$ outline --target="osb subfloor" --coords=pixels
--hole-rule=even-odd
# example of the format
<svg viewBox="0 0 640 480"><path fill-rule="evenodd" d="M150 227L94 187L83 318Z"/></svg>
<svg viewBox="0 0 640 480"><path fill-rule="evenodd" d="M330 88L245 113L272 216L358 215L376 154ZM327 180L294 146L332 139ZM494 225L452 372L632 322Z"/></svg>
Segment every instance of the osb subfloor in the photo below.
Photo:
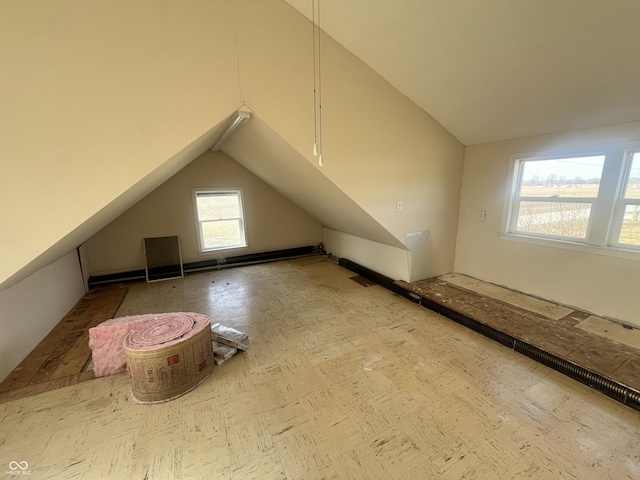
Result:
<svg viewBox="0 0 640 480"><path fill-rule="evenodd" d="M402 286L437 303L500 331L633 389L640 391L640 329L635 328L587 313L533 297L459 274L448 274L436 278L410 283L396 282Z"/></svg>
<svg viewBox="0 0 640 480"><path fill-rule="evenodd" d="M638 412L474 332L375 285L366 288L350 279L353 274L327 259L304 259L199 274L165 282L132 284L118 315L187 310L205 313L217 321L250 333L250 349L215 368L210 378L187 395L161 405L134 405L127 373L101 378L0 405L0 462L6 471L10 462L27 462L33 479L107 478L168 479L456 479L465 478L488 479L625 479L640 478L640 455L636 444L640 434L640 416Z"/></svg>
<svg viewBox="0 0 640 480"><path fill-rule="evenodd" d="M101 323L115 315L127 292L127 287L105 287L87 293L35 348L0 384L0 403L75 384L95 378L92 370L84 369L91 357L91 351L88 345L88 329Z"/></svg>

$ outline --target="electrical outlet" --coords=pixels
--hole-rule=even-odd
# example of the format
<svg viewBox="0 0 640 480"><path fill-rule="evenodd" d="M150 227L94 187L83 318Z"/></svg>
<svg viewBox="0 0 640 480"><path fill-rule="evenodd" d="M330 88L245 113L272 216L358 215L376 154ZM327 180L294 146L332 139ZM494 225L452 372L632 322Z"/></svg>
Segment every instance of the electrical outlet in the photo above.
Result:
<svg viewBox="0 0 640 480"><path fill-rule="evenodd" d="M403 202L399 201L396 206L396 211L397 213L401 213L403 210Z"/></svg>
<svg viewBox="0 0 640 480"><path fill-rule="evenodd" d="M486 211L484 210L480 210L478 214L478 220L480 221L484 221L486 216Z"/></svg>

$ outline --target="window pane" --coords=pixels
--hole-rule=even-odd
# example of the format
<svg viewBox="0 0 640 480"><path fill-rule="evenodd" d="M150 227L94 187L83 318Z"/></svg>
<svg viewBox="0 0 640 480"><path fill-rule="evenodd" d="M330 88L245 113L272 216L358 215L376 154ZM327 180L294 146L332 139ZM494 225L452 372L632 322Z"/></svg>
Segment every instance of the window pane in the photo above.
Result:
<svg viewBox="0 0 640 480"><path fill-rule="evenodd" d="M627 205L624 216L619 242L620 243L632 245L640 245L640 223L639 219L640 215L640 205Z"/></svg>
<svg viewBox="0 0 640 480"><path fill-rule="evenodd" d="M632 164L628 181L625 193L625 198L640 198L640 152L636 152L633 157Z"/></svg>
<svg viewBox="0 0 640 480"><path fill-rule="evenodd" d="M202 222L202 230L205 249L222 248L244 245L241 233L240 224L240 220L224 220L220 221L216 221Z"/></svg>
<svg viewBox="0 0 640 480"><path fill-rule="evenodd" d="M604 155L596 156L539 160L527 160L522 162L522 182L520 196L550 197L588 197L595 198L597 195L605 157Z"/></svg>
<svg viewBox="0 0 640 480"><path fill-rule="evenodd" d="M197 200L198 218L201 220L214 220L228 218L238 218L240 215L240 207L238 194L197 194Z"/></svg>
<svg viewBox="0 0 640 480"><path fill-rule="evenodd" d="M590 203L544 202L522 201L519 209L517 227L517 231L548 235L574 237L582 239L586 238L591 205Z"/></svg>

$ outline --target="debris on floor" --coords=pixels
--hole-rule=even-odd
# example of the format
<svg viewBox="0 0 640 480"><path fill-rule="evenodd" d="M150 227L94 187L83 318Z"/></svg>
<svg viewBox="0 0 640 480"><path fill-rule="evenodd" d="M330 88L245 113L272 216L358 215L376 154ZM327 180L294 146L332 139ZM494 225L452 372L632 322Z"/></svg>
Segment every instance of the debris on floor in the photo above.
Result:
<svg viewBox="0 0 640 480"><path fill-rule="evenodd" d="M249 347L244 343L248 338L248 334L239 331L233 328L225 326L219 323L216 323L211 325L215 364L219 365L233 356L239 350L246 351Z"/></svg>
<svg viewBox="0 0 640 480"><path fill-rule="evenodd" d="M349 277L351 280L359 284L364 287L369 287L376 284L374 282L360 275L356 275L358 276Z"/></svg>
<svg viewBox="0 0 640 480"><path fill-rule="evenodd" d="M216 365L219 365L230 358L237 353L237 349L220 343L214 340L213 343L214 361Z"/></svg>

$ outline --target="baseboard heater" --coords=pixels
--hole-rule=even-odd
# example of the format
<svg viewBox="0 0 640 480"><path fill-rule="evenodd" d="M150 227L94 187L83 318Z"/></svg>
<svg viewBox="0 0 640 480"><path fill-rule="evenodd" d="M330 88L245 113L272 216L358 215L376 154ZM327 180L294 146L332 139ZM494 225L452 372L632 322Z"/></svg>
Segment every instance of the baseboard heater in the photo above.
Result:
<svg viewBox="0 0 640 480"><path fill-rule="evenodd" d="M223 258L206 260L196 262L184 263L184 274L216 269L229 268L295 258L309 256L326 254L321 246L307 246L271 251L254 253ZM136 270L105 275L91 276L88 281L89 288L101 285L141 280L146 280L145 269Z"/></svg>
<svg viewBox="0 0 640 480"><path fill-rule="evenodd" d="M399 286L392 279L346 259L339 259L338 264L392 291L397 294L479 333L507 347L590 387L636 410L640 410L640 392L557 356L528 343L502 332L471 318Z"/></svg>

